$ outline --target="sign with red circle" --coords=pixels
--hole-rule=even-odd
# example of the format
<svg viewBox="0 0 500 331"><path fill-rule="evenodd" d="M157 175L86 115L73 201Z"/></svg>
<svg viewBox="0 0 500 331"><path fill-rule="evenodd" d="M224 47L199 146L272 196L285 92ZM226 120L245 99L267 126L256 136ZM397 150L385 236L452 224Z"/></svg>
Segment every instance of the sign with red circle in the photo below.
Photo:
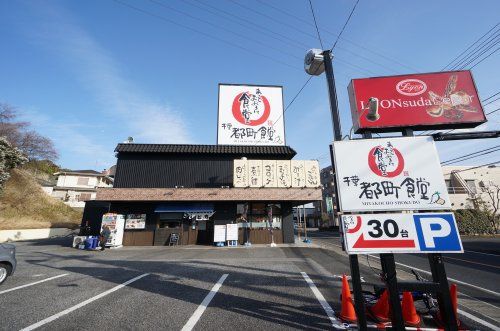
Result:
<svg viewBox="0 0 500 331"><path fill-rule="evenodd" d="M368 155L368 164L371 170L377 175L381 177L386 177L391 178L400 175L404 168L404 159L402 155L399 150L393 147L390 142L387 147L379 146L373 147L370 151Z"/></svg>

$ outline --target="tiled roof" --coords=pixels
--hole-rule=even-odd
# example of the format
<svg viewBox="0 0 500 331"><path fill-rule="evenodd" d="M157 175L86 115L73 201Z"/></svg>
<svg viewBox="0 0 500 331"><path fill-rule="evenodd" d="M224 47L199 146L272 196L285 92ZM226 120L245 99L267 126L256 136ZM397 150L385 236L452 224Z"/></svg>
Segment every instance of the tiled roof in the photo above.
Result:
<svg viewBox="0 0 500 331"><path fill-rule="evenodd" d="M296 151L288 146L245 146L223 145L197 145L175 144L148 144L126 143L119 143L115 149L115 152L124 153L164 153L187 154L229 154L248 155L252 154L269 155L287 155L291 157L296 156Z"/></svg>

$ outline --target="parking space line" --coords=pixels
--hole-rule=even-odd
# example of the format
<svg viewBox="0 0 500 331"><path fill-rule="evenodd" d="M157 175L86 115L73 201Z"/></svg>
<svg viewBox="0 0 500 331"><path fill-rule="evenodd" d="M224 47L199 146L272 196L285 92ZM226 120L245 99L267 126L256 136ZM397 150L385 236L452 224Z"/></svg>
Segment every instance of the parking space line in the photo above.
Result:
<svg viewBox="0 0 500 331"><path fill-rule="evenodd" d="M139 276L129 280L106 291L101 293L96 296L86 300L76 305L42 320L23 329L20 331L26 331L33 330L37 328L53 321L80 308L94 301L99 299L120 289L150 274L146 273Z"/></svg>
<svg viewBox="0 0 500 331"><path fill-rule="evenodd" d="M182 331L188 331L192 330L211 301L222 285L225 280L228 276L228 274L223 274L204 299L187 322L182 329Z"/></svg>
<svg viewBox="0 0 500 331"><path fill-rule="evenodd" d="M0 290L0 294L8 293L9 292L24 288L28 287L41 283L55 279L69 275L67 274L62 274L56 276L44 279L31 283L19 286L9 289L1 291Z"/></svg>
<svg viewBox="0 0 500 331"><path fill-rule="evenodd" d="M335 317L335 313L333 309L328 303L322 294L318 289L314 283L310 278L305 272L301 272L301 274L317 299L327 315L331 322L334 327L339 328L343 328L343 323L340 321Z"/></svg>
<svg viewBox="0 0 500 331"><path fill-rule="evenodd" d="M462 315L478 323L491 329L496 331L500 330L500 328L499 327L487 322L482 319L479 318L460 309L457 309L457 312L461 315Z"/></svg>

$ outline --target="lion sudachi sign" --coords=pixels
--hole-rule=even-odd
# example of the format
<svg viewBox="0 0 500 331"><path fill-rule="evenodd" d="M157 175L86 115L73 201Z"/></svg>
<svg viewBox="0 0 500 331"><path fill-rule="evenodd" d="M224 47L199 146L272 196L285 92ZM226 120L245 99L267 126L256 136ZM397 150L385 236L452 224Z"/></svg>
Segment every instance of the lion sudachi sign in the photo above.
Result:
<svg viewBox="0 0 500 331"><path fill-rule="evenodd" d="M431 129L466 128L474 127L486 121L483 109L479 99L476 87L470 71L452 71L446 72L380 77L352 80L348 88L354 127L357 133L366 131L383 132L396 128ZM379 100L379 115L377 119L371 121L367 117L369 106L369 100L373 97Z"/></svg>
<svg viewBox="0 0 500 331"><path fill-rule="evenodd" d="M257 146L268 145L285 145L284 117L283 116L283 98L282 87L274 86L235 85L219 84L218 126L217 135L217 143L223 145L253 145Z"/></svg>
<svg viewBox="0 0 500 331"><path fill-rule="evenodd" d="M443 210L452 208L450 202L433 138L429 137L415 137L393 138L367 139L334 142L333 146L336 169L336 177L341 211L346 212L411 210Z"/></svg>

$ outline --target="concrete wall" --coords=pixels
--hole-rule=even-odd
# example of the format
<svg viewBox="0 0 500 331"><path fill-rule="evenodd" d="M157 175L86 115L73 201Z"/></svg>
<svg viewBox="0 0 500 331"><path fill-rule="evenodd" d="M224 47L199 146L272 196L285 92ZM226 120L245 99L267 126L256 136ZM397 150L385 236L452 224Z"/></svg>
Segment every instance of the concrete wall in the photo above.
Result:
<svg viewBox="0 0 500 331"><path fill-rule="evenodd" d="M68 235L74 232L75 230L64 228L47 228L43 229L30 229L8 230L0 230L0 243L15 241L27 240L42 239L51 238L51 237Z"/></svg>

